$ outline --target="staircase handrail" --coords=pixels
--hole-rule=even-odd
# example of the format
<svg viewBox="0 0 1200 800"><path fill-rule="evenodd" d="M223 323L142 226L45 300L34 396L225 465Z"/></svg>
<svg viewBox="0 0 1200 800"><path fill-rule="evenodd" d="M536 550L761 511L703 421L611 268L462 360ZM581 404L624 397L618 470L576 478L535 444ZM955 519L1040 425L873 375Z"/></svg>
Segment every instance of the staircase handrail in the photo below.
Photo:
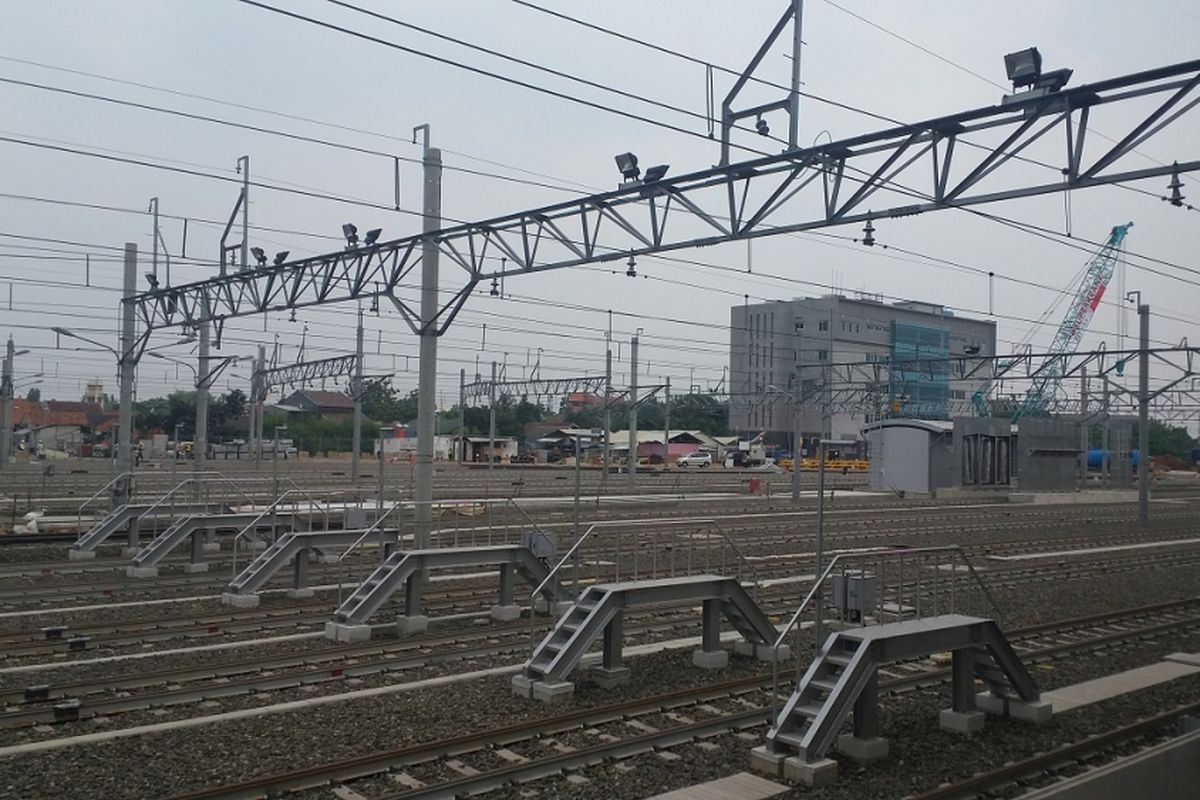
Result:
<svg viewBox="0 0 1200 800"><path fill-rule="evenodd" d="M237 571L237 554L239 541L251 530L269 513L278 507L286 497L297 494L301 494L311 503L317 506L321 506L321 500L289 479L284 478L286 482L290 484L293 488L284 491L250 522L237 533L232 541L233 552L232 557L233 575L236 579ZM324 529L328 531L331 509L331 502L327 499L324 504ZM328 497L350 494L355 490L342 490L329 493Z"/></svg>
<svg viewBox="0 0 1200 800"><path fill-rule="evenodd" d="M218 476L222 482L229 485L249 503L253 505L253 500L241 488L236 481L218 472L202 473L204 477L192 475L185 478L175 485L139 515L139 519L148 515L174 497L175 493L185 486L194 483L201 484L206 482L209 474Z"/></svg>
<svg viewBox="0 0 1200 800"><path fill-rule="evenodd" d="M838 563L844 560L864 559L868 557L888 555L900 557L933 553L951 553L962 558L970 576L982 591L992 609L995 611L996 621L1000 620L1000 609L993 596L976 571L965 551L958 545L903 548L904 549L881 548L858 551L851 553L840 553L834 556L828 565L817 579L787 623L779 633L772 647L773 676L771 724L776 725L779 676L779 651L786 638L796 627L805 611L820 591ZM882 585L878 590L882 599Z"/></svg>
<svg viewBox="0 0 1200 800"><path fill-rule="evenodd" d="M139 473L135 471L127 471L121 473L113 478L93 494L84 500L77 510L77 527L78 535L82 537L82 514L85 508L101 496L119 481L125 478L131 478L135 477L139 474L146 475L157 475L162 474L151 471L143 471ZM206 471L198 474L221 474L219 473Z"/></svg>
<svg viewBox="0 0 1200 800"><path fill-rule="evenodd" d="M338 563L342 562L349 553L355 549L373 532L378 528L384 520L402 506L397 502L392 505L388 510L378 517L371 526L365 529L361 536L344 551L338 558Z"/></svg>

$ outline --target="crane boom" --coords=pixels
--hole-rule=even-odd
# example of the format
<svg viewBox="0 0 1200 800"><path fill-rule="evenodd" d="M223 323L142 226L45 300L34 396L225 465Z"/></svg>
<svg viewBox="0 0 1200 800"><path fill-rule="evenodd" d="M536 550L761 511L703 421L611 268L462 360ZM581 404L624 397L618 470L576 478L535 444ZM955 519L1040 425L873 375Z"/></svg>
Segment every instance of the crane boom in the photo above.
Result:
<svg viewBox="0 0 1200 800"><path fill-rule="evenodd" d="M1035 379L1022 404L1013 417L1014 422L1022 416L1044 416L1061 383L1069 354L1076 350L1093 317L1111 278L1125 238L1133 223L1126 224L1114 226L1107 241L1088 263L1083 280L1057 332L1049 351L1053 355L1045 370Z"/></svg>

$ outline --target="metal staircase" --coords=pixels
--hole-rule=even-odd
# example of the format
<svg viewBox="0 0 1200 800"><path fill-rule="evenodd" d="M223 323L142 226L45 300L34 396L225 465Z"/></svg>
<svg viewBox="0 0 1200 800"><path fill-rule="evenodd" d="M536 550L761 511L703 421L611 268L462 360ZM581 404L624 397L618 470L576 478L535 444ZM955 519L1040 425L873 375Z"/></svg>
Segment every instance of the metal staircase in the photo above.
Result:
<svg viewBox="0 0 1200 800"><path fill-rule="evenodd" d="M487 547L443 548L394 552L367 577L335 612L334 619L339 624L362 625L382 606L385 601L415 573L423 570L494 565L513 565L521 576L534 585L542 583L548 574L548 569L527 547L516 545L503 545ZM553 581L544 586L541 594L552 603L561 596L561 588Z"/></svg>
<svg viewBox="0 0 1200 800"><path fill-rule="evenodd" d="M228 587L235 594L249 594L257 591L275 574L294 558L306 558L308 552L317 552L324 548L347 546L359 540L366 531L359 529L350 530L289 532L277 538L273 544L261 553L233 578ZM382 537L394 542L395 533L379 532Z"/></svg>
<svg viewBox="0 0 1200 800"><path fill-rule="evenodd" d="M200 504L180 504L171 509L161 506L156 507L149 504L127 504L110 511L97 522L72 545L72 550L83 551L92 551L115 533L127 529L132 522L144 518L156 519L171 513L188 515L195 514L228 511L226 506L216 506Z"/></svg>
<svg viewBox="0 0 1200 800"><path fill-rule="evenodd" d="M132 558L135 567L147 567L154 566L192 534L198 531L214 529L237 529L255 519L256 514L246 513L218 514L199 513L182 516L161 532L145 547ZM286 513L279 513L275 519L274 525L293 524L293 515ZM261 527L270 528L272 524L270 520L263 520Z"/></svg>
<svg viewBox="0 0 1200 800"><path fill-rule="evenodd" d="M974 678L981 679L993 695L1011 701L1036 702L1040 696L1034 681L993 620L954 614L947 614L915 620L845 630L831 634L772 723L766 739L778 750L795 751L801 760L809 762L822 758L833 744L843 724L860 703L865 689L873 693L879 667L886 662L927 656L937 652L953 651L958 659L965 656L975 669L955 679L967 683L966 690L973 691ZM955 694L961 694L964 687L958 687Z"/></svg>
<svg viewBox="0 0 1200 800"><path fill-rule="evenodd" d="M585 590L574 605L560 618L552 630L535 648L522 673L530 680L549 682L565 680L605 629L625 608L637 605L684 601L715 602L721 613L747 641L757 645L772 646L778 634L775 627L736 578L713 575L697 575L673 578L592 585Z"/></svg>

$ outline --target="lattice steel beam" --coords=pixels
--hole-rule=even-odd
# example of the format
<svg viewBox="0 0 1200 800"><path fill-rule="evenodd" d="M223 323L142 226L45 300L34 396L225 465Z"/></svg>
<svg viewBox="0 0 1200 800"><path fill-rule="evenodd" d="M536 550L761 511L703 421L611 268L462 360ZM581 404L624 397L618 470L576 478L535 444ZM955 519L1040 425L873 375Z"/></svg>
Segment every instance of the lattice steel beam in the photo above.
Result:
<svg viewBox="0 0 1200 800"><path fill-rule="evenodd" d="M647 183L632 182L612 191L427 233L442 256L462 270L463 284L425 327L444 332L480 279L525 274L739 240L848 224L1168 175L1200 169L1200 160L1179 160L1177 164L1121 170L1130 153L1200 103L1200 60L1196 60L854 137ZM219 329L227 318L383 295L389 297L414 331L421 332L420 314L396 293L413 287L405 282L420 263L424 233L395 240L157 290L132 297L145 336L158 329L212 319ZM1003 169L1033 144L1054 134L1062 136L1062 177L1047 183L1028 182L1024 166L1010 175ZM1095 156L1084 146L1094 112L1119 106L1124 118L1103 122L1118 141ZM975 133L1000 139L993 145L967 139ZM1135 107L1145 97L1158 102L1148 111ZM1007 185L997 182L997 175L1008 175Z"/></svg>

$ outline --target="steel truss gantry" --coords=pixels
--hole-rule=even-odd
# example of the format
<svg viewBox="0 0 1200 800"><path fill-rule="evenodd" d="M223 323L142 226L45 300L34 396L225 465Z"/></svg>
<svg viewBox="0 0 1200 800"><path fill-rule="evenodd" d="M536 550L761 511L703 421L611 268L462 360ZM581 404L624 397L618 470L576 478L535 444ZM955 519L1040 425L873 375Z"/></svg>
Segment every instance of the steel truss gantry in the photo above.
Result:
<svg viewBox="0 0 1200 800"><path fill-rule="evenodd" d="M462 391L464 399L472 399L480 397L492 397L495 389L495 396L509 395L514 396L558 397L574 393L602 394L607 378L603 375L592 376L559 378L535 378L523 380L504 380L498 381L480 380L464 385Z"/></svg>
<svg viewBox="0 0 1200 800"><path fill-rule="evenodd" d="M257 372L258 385L264 397L258 399L263 400L270 389L276 386L303 385L326 379L344 376L351 376L355 373L357 357L354 353L325 359L290 364Z"/></svg>
<svg viewBox="0 0 1200 800"><path fill-rule="evenodd" d="M889 392L891 370L944 372L948 363L950 383L989 380L993 388L1005 381L1027 384L1035 383L1051 372L1064 382L1071 378L1103 381L1111 399L1120 405L1123 397L1131 409L1137 406L1138 388L1124 385L1125 368L1139 356L1140 350L1111 351L1102 347L1095 350L1064 353L1024 351L1016 354L939 357L832 363L821 368L822 378L795 398L798 406L868 415L885 413ZM1169 375L1149 396L1156 416L1165 419L1195 418L1200 410L1200 374L1197 370L1200 347L1190 347L1185 339L1179 346L1148 349L1149 358ZM1047 410L1053 413L1080 413L1080 397L1061 394L1047 399ZM972 414L970 396L960 401L950 401L951 416ZM759 394L767 396L771 393L764 387Z"/></svg>
<svg viewBox="0 0 1200 800"><path fill-rule="evenodd" d="M1122 168L1135 150L1200 103L1200 59L1035 96L1007 98L1004 103L656 181L630 181L612 191L389 241L146 292L126 299L136 310L144 338L163 328L213 321L219 340L223 321L233 317L380 296L389 297L414 332L444 332L481 279L525 274L727 242L849 224L1170 175L1200 169L1200 159L1144 168ZM419 312L400 292L413 296L424 243L462 269L463 283L439 304L439 312L423 324ZM1048 182L1027 181L1030 168L1007 170L1031 145L1053 135L1062 137L1061 175ZM1093 114L1106 109L1121 109L1123 116L1103 122L1107 134L1119 133L1112 145L1089 147ZM985 145L979 137L1000 141Z"/></svg>

